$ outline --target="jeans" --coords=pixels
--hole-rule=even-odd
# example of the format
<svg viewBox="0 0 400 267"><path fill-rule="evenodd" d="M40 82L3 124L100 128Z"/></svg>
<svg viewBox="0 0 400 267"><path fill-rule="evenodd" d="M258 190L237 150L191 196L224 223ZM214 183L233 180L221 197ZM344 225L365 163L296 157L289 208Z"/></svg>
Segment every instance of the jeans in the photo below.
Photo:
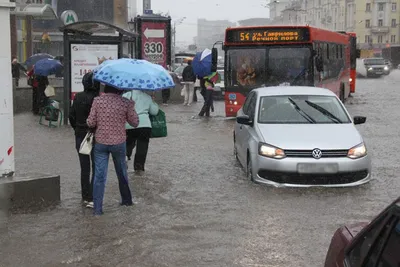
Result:
<svg viewBox="0 0 400 267"><path fill-rule="evenodd" d="M199 114L199 116L204 116L205 114L208 118L210 115L210 109L213 109L213 94L214 90L209 90L207 89L205 93L205 101L203 106Z"/></svg>
<svg viewBox="0 0 400 267"><path fill-rule="evenodd" d="M103 212L103 201L108 168L109 157L110 153L112 156L116 172L118 179L121 198L121 205L129 206L133 204L131 191L129 187L129 183L128 179L126 163L125 159L126 155L126 142L116 145L107 145L96 143L94 147L95 171L93 192L94 208L94 215L101 215Z"/></svg>
<svg viewBox="0 0 400 267"><path fill-rule="evenodd" d="M150 138L152 129L148 127L142 128L129 129L126 131L127 137L127 156L130 161L132 154L133 150L136 145L136 152L134 160L134 171L145 171L145 164L147 156Z"/></svg>
<svg viewBox="0 0 400 267"><path fill-rule="evenodd" d="M81 170L81 188L82 200L85 201L92 202L93 200L93 183L95 166L94 161L94 151L92 150L91 156L87 155L79 154L79 152L80 146L86 135L87 134L83 132L81 133L76 133L75 137L76 141L76 149L78 153ZM91 172L91 168L92 170L92 177L90 176Z"/></svg>

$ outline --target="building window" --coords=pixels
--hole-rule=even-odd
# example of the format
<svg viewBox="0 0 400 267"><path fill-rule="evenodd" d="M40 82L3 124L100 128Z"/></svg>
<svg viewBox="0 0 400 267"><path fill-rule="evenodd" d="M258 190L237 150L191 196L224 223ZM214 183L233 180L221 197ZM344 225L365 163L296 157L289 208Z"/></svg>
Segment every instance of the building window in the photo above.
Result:
<svg viewBox="0 0 400 267"><path fill-rule="evenodd" d="M366 12L370 12L371 10L371 4L370 3L366 3Z"/></svg>
<svg viewBox="0 0 400 267"><path fill-rule="evenodd" d="M384 20L380 19L378 21L378 27L382 27L383 25L383 21Z"/></svg>
<svg viewBox="0 0 400 267"><path fill-rule="evenodd" d="M44 0L32 0L30 1L34 4L43 4Z"/></svg>
<svg viewBox="0 0 400 267"><path fill-rule="evenodd" d="M397 3L392 3L391 9L392 11L396 11L397 9Z"/></svg>
<svg viewBox="0 0 400 267"><path fill-rule="evenodd" d="M365 21L365 26L366 28L370 28L370 20L368 19L366 20Z"/></svg>
<svg viewBox="0 0 400 267"><path fill-rule="evenodd" d="M378 11L384 11L384 3L378 3Z"/></svg>
<svg viewBox="0 0 400 267"><path fill-rule="evenodd" d="M397 23L396 24L396 19L392 19L391 22L391 27L396 27Z"/></svg>
<svg viewBox="0 0 400 267"><path fill-rule="evenodd" d="M383 37L384 36L380 35L378 37L378 43L383 43Z"/></svg>
<svg viewBox="0 0 400 267"><path fill-rule="evenodd" d="M365 35L365 43L372 43L372 40L370 35Z"/></svg>
<svg viewBox="0 0 400 267"><path fill-rule="evenodd" d="M391 35L391 43L395 43L396 41L396 35Z"/></svg>

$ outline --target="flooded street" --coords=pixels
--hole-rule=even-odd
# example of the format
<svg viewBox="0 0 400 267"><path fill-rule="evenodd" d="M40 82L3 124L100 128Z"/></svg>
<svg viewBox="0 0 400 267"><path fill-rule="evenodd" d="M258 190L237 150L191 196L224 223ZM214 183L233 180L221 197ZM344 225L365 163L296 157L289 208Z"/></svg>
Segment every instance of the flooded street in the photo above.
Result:
<svg viewBox="0 0 400 267"><path fill-rule="evenodd" d="M360 187L342 189L279 189L254 184L247 180L243 171L233 157L232 131L235 120L223 118L223 102L215 102L217 116L209 119L192 119L200 110L202 103L188 107L176 104L163 108L167 114L169 137L151 140L145 175L137 177L130 173L131 185L138 203L135 207L119 208L119 193L114 168L110 165L104 204L104 216L94 218L91 210L81 207L78 157L76 153L72 128L52 129L38 125L37 119L30 115L15 116L16 168L19 173L38 172L61 174L62 204L51 210L35 214L15 215L8 218L7 227L0 237L0 266L175 266L231 266L306 267L323 266L330 239L337 227L347 223L369 220L399 195L400 187L398 156L394 149L400 146L399 133L400 71L394 70L389 76L376 79L357 79L357 93L346 102L351 115L367 115L367 123L356 127L362 132L372 157L373 167L373 179L371 183Z"/></svg>

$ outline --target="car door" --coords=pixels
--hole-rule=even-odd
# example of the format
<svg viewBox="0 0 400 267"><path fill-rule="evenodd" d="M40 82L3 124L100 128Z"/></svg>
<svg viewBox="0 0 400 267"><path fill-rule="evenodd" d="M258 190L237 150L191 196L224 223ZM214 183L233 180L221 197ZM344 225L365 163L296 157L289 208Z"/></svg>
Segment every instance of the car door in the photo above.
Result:
<svg viewBox="0 0 400 267"><path fill-rule="evenodd" d="M241 161L243 165L243 166L247 166L247 152L249 148L250 137L252 136L252 132L254 132L254 128L253 125L241 125L241 127L239 127L240 134L241 152ZM250 120L254 122L255 114L255 108L257 100L257 95L254 91L250 99L249 98L249 103L248 107L246 111L248 116L249 116Z"/></svg>
<svg viewBox="0 0 400 267"><path fill-rule="evenodd" d="M356 239L346 253L345 262L344 266L349 267L396 267L400 266L400 206L394 205L385 213L378 218L368 227L369 229L362 234L356 236Z"/></svg>
<svg viewBox="0 0 400 267"><path fill-rule="evenodd" d="M234 131L235 139L235 144L238 158L240 162L243 166L246 166L247 162L246 161L246 154L243 150L243 141L245 141L245 139L243 136L244 132L243 127L245 126L236 122ZM238 111L237 116L249 115L249 109L251 100L254 96L254 92L250 92L246 99L244 104L242 108Z"/></svg>

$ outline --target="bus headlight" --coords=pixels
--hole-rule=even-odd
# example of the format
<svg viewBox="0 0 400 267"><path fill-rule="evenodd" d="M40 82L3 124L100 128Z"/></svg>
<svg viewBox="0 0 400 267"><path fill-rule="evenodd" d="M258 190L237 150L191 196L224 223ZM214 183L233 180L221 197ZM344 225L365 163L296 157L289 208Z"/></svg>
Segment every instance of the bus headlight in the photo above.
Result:
<svg viewBox="0 0 400 267"><path fill-rule="evenodd" d="M259 143L259 155L271 158L277 159L281 159L286 157L286 156L283 150L279 148L272 146L268 144L263 143Z"/></svg>
<svg viewBox="0 0 400 267"><path fill-rule="evenodd" d="M349 78L349 82L352 82L353 81L352 78Z"/></svg>
<svg viewBox="0 0 400 267"><path fill-rule="evenodd" d="M367 151L366 147L364 143L362 143L358 145L350 149L349 148L348 154L347 156L352 159L356 159L361 158L367 155Z"/></svg>

